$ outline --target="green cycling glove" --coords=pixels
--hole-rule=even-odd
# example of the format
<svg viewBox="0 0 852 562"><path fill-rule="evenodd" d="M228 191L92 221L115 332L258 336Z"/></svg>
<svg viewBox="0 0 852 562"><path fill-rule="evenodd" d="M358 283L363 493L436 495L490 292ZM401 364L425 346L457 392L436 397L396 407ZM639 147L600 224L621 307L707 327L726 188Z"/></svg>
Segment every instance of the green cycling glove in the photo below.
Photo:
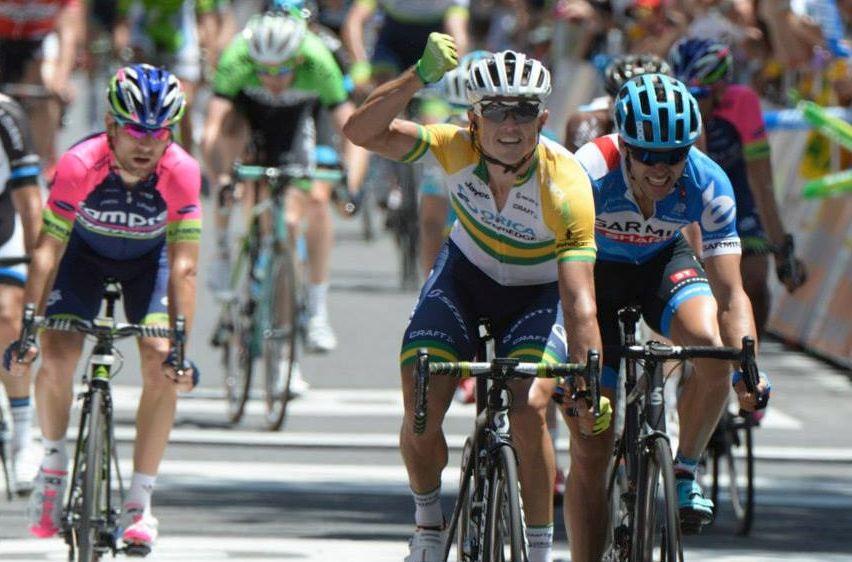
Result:
<svg viewBox="0 0 852 562"><path fill-rule="evenodd" d="M430 84L439 81L445 73L458 65L458 55L453 38L449 35L433 32L429 36L423 54L416 64L415 70L419 78L426 84Z"/></svg>
<svg viewBox="0 0 852 562"><path fill-rule="evenodd" d="M610 400L606 396L601 396L599 402L599 415L596 419L593 428L593 435L597 435L605 431L610 425L613 411Z"/></svg>

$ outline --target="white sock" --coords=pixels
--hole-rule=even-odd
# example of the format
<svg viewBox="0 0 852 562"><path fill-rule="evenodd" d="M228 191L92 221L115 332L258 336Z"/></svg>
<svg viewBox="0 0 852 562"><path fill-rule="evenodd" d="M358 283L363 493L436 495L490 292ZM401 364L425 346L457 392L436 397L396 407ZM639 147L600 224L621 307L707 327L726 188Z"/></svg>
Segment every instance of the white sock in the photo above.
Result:
<svg viewBox="0 0 852 562"><path fill-rule="evenodd" d="M68 468L68 457L65 440L61 439L57 441L54 441L43 438L42 441L44 449L44 456L41 465L42 468L54 471L67 472Z"/></svg>
<svg viewBox="0 0 852 562"><path fill-rule="evenodd" d="M553 524L543 526L528 526L526 529L527 539L529 547L529 562L551 562L553 535Z"/></svg>
<svg viewBox="0 0 852 562"><path fill-rule="evenodd" d="M308 285L307 296L308 317L327 317L327 295L329 286L328 282L316 284L312 283Z"/></svg>
<svg viewBox="0 0 852 562"><path fill-rule="evenodd" d="M442 509L440 502L440 493L441 489L440 486L433 491L423 494L413 493L415 504L415 522L418 527L442 527L444 522Z"/></svg>
<svg viewBox="0 0 852 562"><path fill-rule="evenodd" d="M157 476L155 475L149 475L134 471L129 489L125 501L125 506L141 507L145 511L150 511L152 493Z"/></svg>
<svg viewBox="0 0 852 562"><path fill-rule="evenodd" d="M33 411L30 396L20 398L13 398L9 400L12 419L13 421L13 451L17 452L29 445L32 438L32 429Z"/></svg>

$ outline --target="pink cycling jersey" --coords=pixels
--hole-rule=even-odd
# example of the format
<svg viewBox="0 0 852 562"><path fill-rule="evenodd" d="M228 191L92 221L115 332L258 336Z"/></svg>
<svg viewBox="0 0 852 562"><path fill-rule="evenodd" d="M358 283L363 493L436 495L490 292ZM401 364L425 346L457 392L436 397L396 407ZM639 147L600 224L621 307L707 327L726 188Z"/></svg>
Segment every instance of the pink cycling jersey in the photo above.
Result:
<svg viewBox="0 0 852 562"><path fill-rule="evenodd" d="M198 163L176 143L170 143L151 176L128 188L114 168L114 158L108 145L106 134L102 133L83 140L66 152L59 161L44 215L45 232L66 243L73 234L78 236L99 255L116 260L134 259L151 251L165 240L169 243L181 241L201 241L200 171Z"/></svg>

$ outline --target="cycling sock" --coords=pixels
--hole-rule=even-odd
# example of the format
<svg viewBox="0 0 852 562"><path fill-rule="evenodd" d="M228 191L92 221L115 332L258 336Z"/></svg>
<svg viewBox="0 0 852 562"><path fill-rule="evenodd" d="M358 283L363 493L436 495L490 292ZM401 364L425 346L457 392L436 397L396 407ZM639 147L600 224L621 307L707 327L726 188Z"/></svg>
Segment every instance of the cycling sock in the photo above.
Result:
<svg viewBox="0 0 852 562"><path fill-rule="evenodd" d="M150 511L151 497L157 476L155 475L149 475L134 471L131 481L130 487L125 500L125 506L140 506L146 511Z"/></svg>
<svg viewBox="0 0 852 562"><path fill-rule="evenodd" d="M11 398L9 399L12 421L13 419L13 451L17 452L25 448L30 442L32 438L32 429L33 410L30 397Z"/></svg>
<svg viewBox="0 0 852 562"><path fill-rule="evenodd" d="M415 522L418 527L433 528L441 528L444 522L442 509L440 502L440 493L441 489L440 486L433 491L423 494L413 493L415 505Z"/></svg>
<svg viewBox="0 0 852 562"><path fill-rule="evenodd" d="M44 451L44 456L41 465L43 469L62 472L66 472L68 468L68 458L65 441L64 439L54 441L44 438L42 440Z"/></svg>
<svg viewBox="0 0 852 562"><path fill-rule="evenodd" d="M690 478L694 479L698 466L698 459L693 459L686 457L680 452L676 455L674 462L674 471L677 478Z"/></svg>
<svg viewBox="0 0 852 562"><path fill-rule="evenodd" d="M313 282L308 285L307 296L308 313L309 317L327 317L327 295L329 286L328 282L314 284Z"/></svg>
<svg viewBox="0 0 852 562"><path fill-rule="evenodd" d="M216 232L216 243L217 251L220 256L227 256L229 253L229 234L227 228L222 228Z"/></svg>
<svg viewBox="0 0 852 562"><path fill-rule="evenodd" d="M529 548L528 562L551 562L553 537L554 528L552 523L544 526L528 526L526 529L527 540Z"/></svg>

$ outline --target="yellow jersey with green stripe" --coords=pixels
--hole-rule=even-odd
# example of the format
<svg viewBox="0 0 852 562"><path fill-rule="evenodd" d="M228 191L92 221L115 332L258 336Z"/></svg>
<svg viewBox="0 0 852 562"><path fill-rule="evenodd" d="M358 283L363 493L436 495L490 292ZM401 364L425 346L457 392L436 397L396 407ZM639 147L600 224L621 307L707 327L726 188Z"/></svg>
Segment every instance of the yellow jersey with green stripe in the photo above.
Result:
<svg viewBox="0 0 852 562"><path fill-rule="evenodd" d="M557 281L557 263L568 261L594 262L596 254L594 231L594 199L588 176L572 154L556 142L542 137L533 157L529 170L517 180L503 208L498 210L488 182L487 168L474 147L467 129L452 125L418 126L419 138L412 150L402 158L405 163L432 158L442 170L452 206L457 216L449 237L468 259L495 281L503 285L529 285Z"/></svg>

